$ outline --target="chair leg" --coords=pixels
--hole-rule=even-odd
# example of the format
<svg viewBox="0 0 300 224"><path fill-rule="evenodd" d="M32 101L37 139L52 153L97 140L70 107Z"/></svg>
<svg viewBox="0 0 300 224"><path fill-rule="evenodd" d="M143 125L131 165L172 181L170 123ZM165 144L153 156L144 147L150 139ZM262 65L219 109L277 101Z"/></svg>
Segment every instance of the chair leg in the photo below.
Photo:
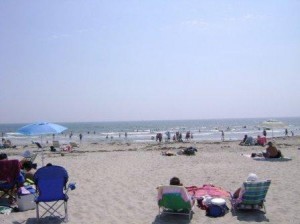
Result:
<svg viewBox="0 0 300 224"><path fill-rule="evenodd" d="M36 209L37 221L39 224L39 207L37 202L36 204Z"/></svg>
<svg viewBox="0 0 300 224"><path fill-rule="evenodd" d="M65 215L64 222L68 222L69 220L68 215L67 202L66 200L64 203Z"/></svg>

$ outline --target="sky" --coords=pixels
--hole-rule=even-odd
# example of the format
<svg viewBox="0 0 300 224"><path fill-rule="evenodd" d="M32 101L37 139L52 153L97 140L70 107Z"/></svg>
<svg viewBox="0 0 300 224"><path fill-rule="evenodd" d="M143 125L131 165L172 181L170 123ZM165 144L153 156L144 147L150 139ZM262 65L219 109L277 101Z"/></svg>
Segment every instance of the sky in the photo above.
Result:
<svg viewBox="0 0 300 224"><path fill-rule="evenodd" d="M214 1L186 0L125 0L72 0L30 1L0 0L0 123L23 123L39 121L63 122L165 120L227 118L284 117L300 116L300 0L251 0L247 1L233 0Z"/></svg>

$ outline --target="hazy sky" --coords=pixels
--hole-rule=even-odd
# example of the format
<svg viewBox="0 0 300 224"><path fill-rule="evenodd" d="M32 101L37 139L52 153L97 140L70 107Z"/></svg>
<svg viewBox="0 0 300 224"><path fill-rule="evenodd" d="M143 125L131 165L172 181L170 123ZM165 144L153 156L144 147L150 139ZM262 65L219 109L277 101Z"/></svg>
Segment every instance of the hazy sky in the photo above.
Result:
<svg viewBox="0 0 300 224"><path fill-rule="evenodd" d="M300 0L274 0L225 1L149 0L117 0L84 0L80 1L72 0L25 1L1 0L0 5L0 123L31 122L45 120L54 122L182 119L193 119L300 116Z"/></svg>

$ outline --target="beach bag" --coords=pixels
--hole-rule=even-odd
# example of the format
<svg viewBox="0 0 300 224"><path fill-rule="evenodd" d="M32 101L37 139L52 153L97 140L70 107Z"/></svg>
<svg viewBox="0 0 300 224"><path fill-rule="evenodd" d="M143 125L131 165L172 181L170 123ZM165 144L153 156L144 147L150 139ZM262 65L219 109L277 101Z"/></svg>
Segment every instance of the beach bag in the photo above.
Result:
<svg viewBox="0 0 300 224"><path fill-rule="evenodd" d="M195 155L195 152L197 152L197 149L192 147L190 147L185 149L184 150L184 154L187 155Z"/></svg>
<svg viewBox="0 0 300 224"><path fill-rule="evenodd" d="M225 205L221 205L223 206L217 205L212 204L208 206L206 210L206 215L210 217L220 217L225 215L229 210L229 208Z"/></svg>
<svg viewBox="0 0 300 224"><path fill-rule="evenodd" d="M229 209L226 204L225 200L220 198L216 198L211 200L211 204L209 204L206 210L206 215L210 217L220 217L225 215L229 210Z"/></svg>

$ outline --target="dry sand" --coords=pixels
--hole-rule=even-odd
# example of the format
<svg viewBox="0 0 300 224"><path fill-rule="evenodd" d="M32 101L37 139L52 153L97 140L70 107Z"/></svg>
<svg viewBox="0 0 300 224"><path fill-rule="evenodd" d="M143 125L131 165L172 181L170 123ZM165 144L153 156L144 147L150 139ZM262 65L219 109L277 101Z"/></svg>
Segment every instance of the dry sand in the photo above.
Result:
<svg viewBox="0 0 300 224"><path fill-rule="evenodd" d="M237 142L221 142L157 143L115 143L83 144L72 153L65 153L63 157L58 153L47 153L45 162L65 167L69 173L69 180L77 183L76 190L69 192L69 223L103 223L107 224L130 223L144 224L154 223L250 223L254 222L267 223L299 223L300 217L299 211L300 205L300 182L299 177L300 137L276 138L277 146L285 156L291 157L292 161L258 161L242 156L241 153L246 154L263 151L264 147L254 146L239 146ZM161 184L167 185L171 177L178 176L186 186L199 186L210 183L232 192L242 183L250 172L256 173L260 179L271 179L272 181L266 200L267 215L260 212L243 212L233 215L231 211L223 217L217 218L210 218L206 216L204 211L195 206L193 217L190 222L186 216L178 216L172 215L158 216L157 195L156 187ZM8 215L0 215L0 223L36 223L35 209L23 212L14 212ZM195 156L186 156L180 155L169 157L160 155L162 151L169 150L176 152L190 146L196 147L198 151ZM1 150L8 153L10 157L20 159L19 155L24 149L8 150ZM45 219L42 223L61 223L56 220ZM36 162L41 166L41 157L37 156ZM228 201L227 206L231 208ZM35 150L29 147L26 149Z"/></svg>

